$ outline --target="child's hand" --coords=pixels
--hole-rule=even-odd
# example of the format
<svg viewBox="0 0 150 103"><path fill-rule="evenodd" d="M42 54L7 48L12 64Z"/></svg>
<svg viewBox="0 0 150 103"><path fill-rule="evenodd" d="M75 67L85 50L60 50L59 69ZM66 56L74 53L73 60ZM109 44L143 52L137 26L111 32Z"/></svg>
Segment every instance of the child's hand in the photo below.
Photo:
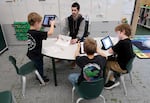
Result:
<svg viewBox="0 0 150 103"><path fill-rule="evenodd" d="M81 43L79 41L78 43L78 48L82 47L81 46Z"/></svg>
<svg viewBox="0 0 150 103"><path fill-rule="evenodd" d="M52 35L54 31L55 21L56 20L50 20L50 22L49 22L51 26L48 32L48 36Z"/></svg>
<svg viewBox="0 0 150 103"><path fill-rule="evenodd" d="M97 53L101 51L99 47L97 45L96 53L97 51Z"/></svg>
<svg viewBox="0 0 150 103"><path fill-rule="evenodd" d="M50 23L53 27L55 24L55 20L50 20Z"/></svg>
<svg viewBox="0 0 150 103"><path fill-rule="evenodd" d="M114 53L112 48L110 48L109 50L108 48L108 52L111 54L113 54Z"/></svg>
<svg viewBox="0 0 150 103"><path fill-rule="evenodd" d="M107 58L107 55L98 47L97 46L96 52L100 55Z"/></svg>
<svg viewBox="0 0 150 103"><path fill-rule="evenodd" d="M81 45L79 41L77 47L77 48L75 52L75 57L78 56L79 56L80 52L80 45Z"/></svg>

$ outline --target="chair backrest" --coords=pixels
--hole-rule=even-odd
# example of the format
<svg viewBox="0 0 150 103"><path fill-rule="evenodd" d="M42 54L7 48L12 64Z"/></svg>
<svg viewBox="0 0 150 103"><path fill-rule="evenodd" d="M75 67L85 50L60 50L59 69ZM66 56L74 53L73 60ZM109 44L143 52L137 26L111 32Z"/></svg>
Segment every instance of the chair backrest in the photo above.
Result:
<svg viewBox="0 0 150 103"><path fill-rule="evenodd" d="M16 64L16 60L13 56L9 56L9 61L12 63L16 70L17 74L19 74L19 70Z"/></svg>
<svg viewBox="0 0 150 103"><path fill-rule="evenodd" d="M1 92L0 93L0 103L14 103L11 91L3 91Z"/></svg>
<svg viewBox="0 0 150 103"><path fill-rule="evenodd" d="M78 86L77 84L76 89L80 96L81 97L85 99L92 99L98 97L101 93L104 87L104 80L105 79L101 78L100 79L89 82L87 81L82 81Z"/></svg>
<svg viewBox="0 0 150 103"><path fill-rule="evenodd" d="M133 65L133 61L135 57L134 57L130 59L126 67L126 68L128 72L129 74L132 69Z"/></svg>

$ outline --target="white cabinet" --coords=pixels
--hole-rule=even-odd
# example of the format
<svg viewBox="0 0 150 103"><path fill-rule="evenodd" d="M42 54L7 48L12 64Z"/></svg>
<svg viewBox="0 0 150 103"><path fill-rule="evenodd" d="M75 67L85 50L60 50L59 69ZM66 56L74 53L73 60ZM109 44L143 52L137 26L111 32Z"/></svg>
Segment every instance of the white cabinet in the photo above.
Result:
<svg viewBox="0 0 150 103"><path fill-rule="evenodd" d="M13 22L14 20L14 19L11 7L10 6L11 3L7 3L3 2L5 3L0 3L0 16L1 14L0 20L0 24L9 24Z"/></svg>
<svg viewBox="0 0 150 103"><path fill-rule="evenodd" d="M12 3L10 6L10 7L12 10L12 14L14 18L14 21L20 22L25 21L27 21L27 15L28 15L26 2L19 2L15 3Z"/></svg>

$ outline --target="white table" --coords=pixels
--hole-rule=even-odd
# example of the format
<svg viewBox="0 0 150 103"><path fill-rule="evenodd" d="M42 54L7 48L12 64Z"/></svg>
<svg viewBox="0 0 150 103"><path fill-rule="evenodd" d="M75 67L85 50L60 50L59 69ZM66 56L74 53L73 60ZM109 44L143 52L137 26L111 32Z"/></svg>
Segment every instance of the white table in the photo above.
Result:
<svg viewBox="0 0 150 103"><path fill-rule="evenodd" d="M71 45L71 44L68 46L63 46L56 44L57 39L55 38L48 38L47 40L43 40L42 49L42 54L51 58L52 58L53 71L54 79L55 86L57 86L57 81L56 70L55 63L55 59L71 60L75 60L74 54L77 48L77 44ZM98 46L101 48L102 46L101 41L102 37L97 37L99 38L94 38L97 42ZM116 44L118 40L116 37L111 37L111 41L112 40L114 44ZM108 51L103 52L107 54L105 55L110 55L108 52Z"/></svg>
<svg viewBox="0 0 150 103"><path fill-rule="evenodd" d="M77 44L67 46L63 46L56 44L56 40L58 39L54 38L48 38L47 40L43 40L42 51L43 54L50 57L61 59L70 60L74 60L75 58L74 57L74 53L77 48Z"/></svg>

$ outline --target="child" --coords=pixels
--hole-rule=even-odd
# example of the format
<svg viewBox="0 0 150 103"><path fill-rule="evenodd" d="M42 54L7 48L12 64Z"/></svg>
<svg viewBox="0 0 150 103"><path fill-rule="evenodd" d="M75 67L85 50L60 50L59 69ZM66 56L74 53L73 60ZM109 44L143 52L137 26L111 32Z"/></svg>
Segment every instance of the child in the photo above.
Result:
<svg viewBox="0 0 150 103"><path fill-rule="evenodd" d="M116 61L108 61L106 65L106 74L108 74L108 72L110 69L120 74L121 73L127 73L126 66L129 60L134 57L134 54L131 41L129 38L131 35L131 29L129 25L127 24L122 24L118 25L115 29L115 30L119 39L119 41L116 45L109 49L109 52L113 54L114 52L117 56ZM112 74L109 79L108 83L105 84L105 89L111 89L119 85L120 84L119 81L116 81L115 83L115 79L113 74Z"/></svg>
<svg viewBox="0 0 150 103"><path fill-rule="evenodd" d="M84 52L88 55L86 56L79 56L80 48L80 43L78 43L78 47L75 53L76 63L81 69L81 73L74 73L70 74L68 78L70 82L74 85L77 83L78 84L84 80L91 81L89 80L93 80L99 77L103 77L103 70L106 62L106 58L104 57L102 57L105 56L99 48L97 48L97 44L95 40L91 38L86 38L84 42ZM95 53L98 53L98 55L95 55ZM88 69L89 67L89 70L84 70L87 69ZM92 75L93 77L89 76ZM102 56L100 55L104 55ZM91 70L92 69L94 70ZM96 69L98 70L95 70Z"/></svg>
<svg viewBox="0 0 150 103"><path fill-rule="evenodd" d="M51 26L48 32L46 32L40 31L42 23L41 20L42 22L42 17L37 13L35 12L33 12L29 14L28 17L28 22L30 25L30 30L28 30L28 50L27 55L31 61L33 61L35 65L35 66L40 74L44 81L44 82L48 82L49 80L45 75L44 77L43 66L43 56L41 52L42 46L42 40L47 39L48 36L52 35L53 31L54 31L54 27L55 21L50 21Z"/></svg>

